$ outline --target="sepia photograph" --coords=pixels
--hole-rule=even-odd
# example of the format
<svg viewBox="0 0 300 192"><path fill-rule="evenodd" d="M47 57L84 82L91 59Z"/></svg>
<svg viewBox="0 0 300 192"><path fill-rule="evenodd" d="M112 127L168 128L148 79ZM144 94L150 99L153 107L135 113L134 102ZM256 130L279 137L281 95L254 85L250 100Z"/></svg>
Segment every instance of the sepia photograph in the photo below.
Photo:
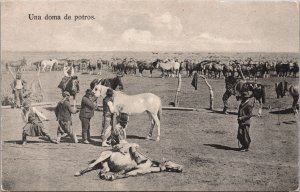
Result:
<svg viewBox="0 0 300 192"><path fill-rule="evenodd" d="M299 5L296 0L143 0L2 0L1 5L1 73L1 191L299 191Z"/></svg>

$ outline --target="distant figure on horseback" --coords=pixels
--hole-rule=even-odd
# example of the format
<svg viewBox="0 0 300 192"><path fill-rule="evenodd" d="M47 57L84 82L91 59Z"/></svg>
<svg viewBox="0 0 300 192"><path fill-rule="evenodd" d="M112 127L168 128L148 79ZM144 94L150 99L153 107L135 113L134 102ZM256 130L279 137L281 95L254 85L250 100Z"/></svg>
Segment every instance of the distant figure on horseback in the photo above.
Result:
<svg viewBox="0 0 300 192"><path fill-rule="evenodd" d="M229 75L225 74L224 73L225 81L225 86L226 90L222 98L224 106L223 111L224 114L229 114L227 113L228 105L228 100L230 97L231 96L236 94L236 86L241 79L244 81L245 82L243 74L242 74L239 66L238 70L237 70L239 75L237 78L236 76L235 78L234 73ZM242 78L240 79L239 80L239 76Z"/></svg>
<svg viewBox="0 0 300 192"><path fill-rule="evenodd" d="M63 71L65 76L62 79L59 85L58 84L58 88L60 88L62 92L67 91L69 92L72 97L73 95L73 101L74 107L75 109L76 101L76 95L79 91L79 81L77 76L74 76L74 69L73 64L70 60L66 66L64 66Z"/></svg>
<svg viewBox="0 0 300 192"><path fill-rule="evenodd" d="M71 61L69 61L68 64L63 67L63 72L65 76L62 79L62 80L58 86L60 88L64 90L66 87L67 82L69 81L74 74L74 68Z"/></svg>
<svg viewBox="0 0 300 192"><path fill-rule="evenodd" d="M254 97L254 102L257 101L259 102L259 106L258 117L260 117L262 112L262 104L265 103L265 86L260 83L251 81L249 82L246 81L241 69L240 65L237 65L237 71L241 79L237 78L239 77L234 77L234 75L226 76L224 74L225 78L225 84L226 90L224 94L222 99L224 104L223 113L228 115L227 111L228 107L228 99L229 99L231 95L235 95L237 100L240 100L242 91L250 91L253 93L250 97Z"/></svg>

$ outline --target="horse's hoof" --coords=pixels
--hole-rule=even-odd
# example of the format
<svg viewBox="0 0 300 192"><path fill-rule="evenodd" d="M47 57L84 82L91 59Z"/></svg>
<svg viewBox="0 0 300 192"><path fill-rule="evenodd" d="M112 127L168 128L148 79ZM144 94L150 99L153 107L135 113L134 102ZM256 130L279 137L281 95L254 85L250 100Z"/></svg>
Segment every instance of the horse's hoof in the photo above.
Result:
<svg viewBox="0 0 300 192"><path fill-rule="evenodd" d="M160 139L161 138L157 137L156 141L160 141Z"/></svg>
<svg viewBox="0 0 300 192"><path fill-rule="evenodd" d="M150 140L151 138L152 137L148 136L147 135L146 140Z"/></svg>
<svg viewBox="0 0 300 192"><path fill-rule="evenodd" d="M77 172L73 175L76 177L81 176L81 173L79 172Z"/></svg>

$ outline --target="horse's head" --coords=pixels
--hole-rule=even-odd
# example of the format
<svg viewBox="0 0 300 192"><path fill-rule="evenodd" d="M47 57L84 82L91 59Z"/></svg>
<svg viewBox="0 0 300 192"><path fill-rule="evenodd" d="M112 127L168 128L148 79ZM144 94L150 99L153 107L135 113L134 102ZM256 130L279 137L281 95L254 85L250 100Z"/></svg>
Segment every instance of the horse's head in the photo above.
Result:
<svg viewBox="0 0 300 192"><path fill-rule="evenodd" d="M156 59L151 65L155 68L157 69L159 67L159 63L162 61L160 59Z"/></svg>
<svg viewBox="0 0 300 192"><path fill-rule="evenodd" d="M70 90L69 90L71 95L75 96L77 92L78 94L79 90L79 81L77 76L72 76L70 82Z"/></svg>
<svg viewBox="0 0 300 192"><path fill-rule="evenodd" d="M108 87L106 87L100 84L99 84L95 86L92 92L94 93L96 97L100 97L104 98L106 95L106 94Z"/></svg>
<svg viewBox="0 0 300 192"><path fill-rule="evenodd" d="M119 89L122 90L124 89L122 81L122 77L121 79L122 76L117 76L116 79L116 83L117 81L116 85L118 86L119 84Z"/></svg>

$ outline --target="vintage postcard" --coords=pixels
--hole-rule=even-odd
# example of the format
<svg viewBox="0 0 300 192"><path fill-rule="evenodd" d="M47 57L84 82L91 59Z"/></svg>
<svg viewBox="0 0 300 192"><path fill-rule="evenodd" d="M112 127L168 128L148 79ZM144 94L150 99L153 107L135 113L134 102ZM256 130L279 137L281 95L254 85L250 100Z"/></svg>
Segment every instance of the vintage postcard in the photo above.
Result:
<svg viewBox="0 0 300 192"><path fill-rule="evenodd" d="M299 191L298 147L299 103L299 1L215 0L11 0L3 0L1 4L1 191L8 191L229 191Z"/></svg>

